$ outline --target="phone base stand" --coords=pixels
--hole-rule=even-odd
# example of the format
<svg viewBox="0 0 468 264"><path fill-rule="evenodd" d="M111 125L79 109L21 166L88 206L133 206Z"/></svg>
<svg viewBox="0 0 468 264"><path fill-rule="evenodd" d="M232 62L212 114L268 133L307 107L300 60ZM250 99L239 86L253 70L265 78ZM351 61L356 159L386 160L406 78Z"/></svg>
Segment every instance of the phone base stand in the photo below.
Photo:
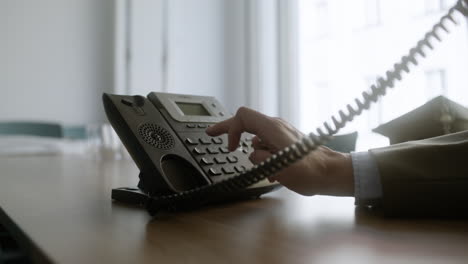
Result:
<svg viewBox="0 0 468 264"><path fill-rule="evenodd" d="M269 183L267 184L255 184L248 188L239 191L218 193L211 193L210 197L198 205L216 204L232 202L244 200L258 199L262 195L273 191L282 187L280 184L273 184ZM121 187L112 189L111 198L115 201L128 205L141 207L145 207L151 198L145 190L147 190L149 186L141 186L144 185L141 179L141 172L140 174L140 181L137 187Z"/></svg>

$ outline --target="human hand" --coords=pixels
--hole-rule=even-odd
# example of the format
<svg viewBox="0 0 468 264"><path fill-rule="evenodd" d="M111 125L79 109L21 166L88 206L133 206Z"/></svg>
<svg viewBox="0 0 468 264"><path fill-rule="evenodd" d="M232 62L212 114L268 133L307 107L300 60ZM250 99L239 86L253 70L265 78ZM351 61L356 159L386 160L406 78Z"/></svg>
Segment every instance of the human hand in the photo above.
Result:
<svg viewBox="0 0 468 264"><path fill-rule="evenodd" d="M344 196L354 196L354 190L353 173L351 159L349 154L337 152L322 146L301 160L282 170L275 175L269 177L270 181L277 181L289 189L294 191L303 195L313 195L318 194ZM228 147L230 151L234 151L239 144L240 138L243 132L253 133L255 136L252 141L252 146L254 150L249 158L254 164L258 164L280 150L296 142L304 136L301 132L285 121L279 118L269 117L251 109L244 107L240 107L235 116L212 126L206 130L207 134L211 136L217 136L228 133Z"/></svg>

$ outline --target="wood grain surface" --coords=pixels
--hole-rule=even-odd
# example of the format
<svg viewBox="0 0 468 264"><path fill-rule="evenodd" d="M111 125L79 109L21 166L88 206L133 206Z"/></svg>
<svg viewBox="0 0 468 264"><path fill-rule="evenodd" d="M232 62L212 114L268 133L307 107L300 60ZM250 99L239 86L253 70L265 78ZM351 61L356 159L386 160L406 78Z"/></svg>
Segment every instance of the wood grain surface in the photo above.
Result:
<svg viewBox="0 0 468 264"><path fill-rule="evenodd" d="M0 207L46 257L55 263L315 263L468 263L468 220L426 219L387 219L354 207L354 198L343 198L319 196L311 197L300 196L285 189L266 195L261 199L208 207L200 210L175 214L166 214L151 218L144 210L112 202L110 196L112 187L136 186L138 171L132 161L98 161L71 155L59 156L27 157L0 157Z"/></svg>

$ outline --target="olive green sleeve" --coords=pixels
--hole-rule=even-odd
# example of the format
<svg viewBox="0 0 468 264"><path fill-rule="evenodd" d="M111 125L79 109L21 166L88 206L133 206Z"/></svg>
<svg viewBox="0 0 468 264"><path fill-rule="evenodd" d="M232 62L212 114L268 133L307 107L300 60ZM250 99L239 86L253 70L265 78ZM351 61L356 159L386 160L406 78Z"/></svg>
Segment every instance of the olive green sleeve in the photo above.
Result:
<svg viewBox="0 0 468 264"><path fill-rule="evenodd" d="M381 179L383 195L381 202L381 207L386 215L449 215L453 216L468 215L468 131L443 136L419 141L412 141L381 148L370 150L377 163Z"/></svg>

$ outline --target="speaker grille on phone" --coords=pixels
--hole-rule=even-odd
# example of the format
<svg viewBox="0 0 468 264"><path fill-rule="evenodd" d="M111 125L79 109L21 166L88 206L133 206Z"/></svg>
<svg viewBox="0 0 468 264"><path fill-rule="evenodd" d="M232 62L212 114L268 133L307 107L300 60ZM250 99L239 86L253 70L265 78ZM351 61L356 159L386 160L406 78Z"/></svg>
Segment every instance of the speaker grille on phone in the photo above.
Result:
<svg viewBox="0 0 468 264"><path fill-rule="evenodd" d="M161 149L166 149L164 150L170 149L174 147L174 139L172 135L165 129L155 124L148 123L144 123L138 127L138 131L140 135L144 140L147 143L156 148Z"/></svg>

